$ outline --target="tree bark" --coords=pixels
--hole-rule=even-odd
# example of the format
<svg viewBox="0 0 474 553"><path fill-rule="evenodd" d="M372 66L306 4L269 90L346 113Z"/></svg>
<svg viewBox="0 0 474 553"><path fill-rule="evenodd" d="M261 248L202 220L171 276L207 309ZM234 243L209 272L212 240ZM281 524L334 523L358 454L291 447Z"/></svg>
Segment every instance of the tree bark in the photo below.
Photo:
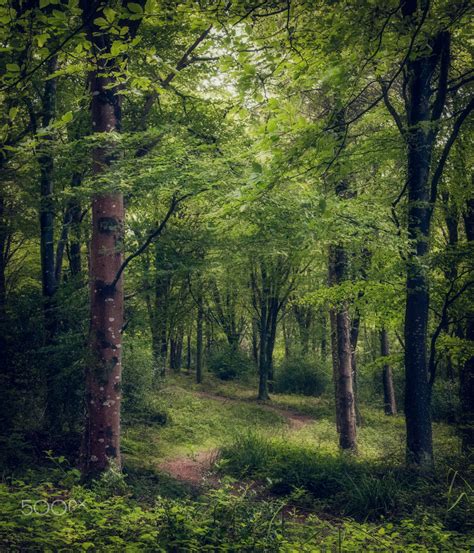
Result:
<svg viewBox="0 0 474 553"><path fill-rule="evenodd" d="M191 347L191 329L190 329L187 335L186 352L186 369L189 374L191 367L192 352Z"/></svg>
<svg viewBox="0 0 474 553"><path fill-rule="evenodd" d="M460 387L459 391L461 412L459 424L459 428L461 436L461 444L463 452L468 453L474 451L474 355L471 355L460 368ZM468 243L474 244L474 199L470 199L467 203L465 217L464 215L465 230ZM465 338L474 343L474 312L470 308L467 314Z"/></svg>
<svg viewBox="0 0 474 553"><path fill-rule="evenodd" d="M335 309L331 315L331 331L333 358L333 370L335 385L336 407L336 422L338 427L340 448L353 451L357 450L356 437L356 417L353 384L351 344L350 337L350 322L347 305L343 304ZM347 258L343 247L336 246L331 249L329 260L329 284L340 284L344 279L347 268Z"/></svg>
<svg viewBox="0 0 474 553"><path fill-rule="evenodd" d="M202 356L203 350L203 321L204 317L203 300L202 292L199 286L197 298L197 313L196 336L196 382L201 384L202 380Z"/></svg>
<svg viewBox="0 0 474 553"><path fill-rule="evenodd" d="M85 479L95 477L113 465L121 468L120 439L120 421L122 366L123 280L122 275L115 286L111 286L123 262L124 215L123 193L116 191L95 193L92 200L92 232L90 248L90 276L91 316L89 344L91 354L86 369L86 420L82 452L82 468ZM115 64L116 60L110 56L112 39L110 35L99 28L95 22L102 12L97 5L82 1L83 18L92 47L93 60L95 67L90 76L92 128L103 139L93 150L93 173L98 179L107 172L116 157L116 149L112 138L106 138L112 133L119 132L121 127L121 103L116 75L118 70ZM129 26L129 34L138 27L138 21Z"/></svg>
<svg viewBox="0 0 474 553"><path fill-rule="evenodd" d="M351 356L351 360L353 383L354 401L356 417L356 423L358 426L362 425L362 416L360 410L358 395L358 381L357 360L356 353L359 335L360 321L360 315L357 309L356 313L351 322L350 329Z"/></svg>
<svg viewBox="0 0 474 553"><path fill-rule="evenodd" d="M386 415L396 415L397 411L394 386L393 381L393 376L391 366L386 362L383 367L383 372L382 376L383 380L384 402L384 410ZM382 357L386 357L390 355L389 348L389 342L388 333L384 327L380 332L381 348L381 353Z"/></svg>

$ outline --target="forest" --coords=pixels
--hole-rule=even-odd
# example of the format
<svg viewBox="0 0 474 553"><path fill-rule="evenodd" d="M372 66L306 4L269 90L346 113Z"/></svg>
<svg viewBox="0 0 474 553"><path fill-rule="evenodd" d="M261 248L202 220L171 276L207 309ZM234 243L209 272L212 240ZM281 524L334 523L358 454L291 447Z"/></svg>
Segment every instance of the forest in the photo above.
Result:
<svg viewBox="0 0 474 553"><path fill-rule="evenodd" d="M5 552L68 551L129 552L259 551L264 552L469 552L474 550L474 341L473 4L463 0L0 0L0 550Z"/></svg>

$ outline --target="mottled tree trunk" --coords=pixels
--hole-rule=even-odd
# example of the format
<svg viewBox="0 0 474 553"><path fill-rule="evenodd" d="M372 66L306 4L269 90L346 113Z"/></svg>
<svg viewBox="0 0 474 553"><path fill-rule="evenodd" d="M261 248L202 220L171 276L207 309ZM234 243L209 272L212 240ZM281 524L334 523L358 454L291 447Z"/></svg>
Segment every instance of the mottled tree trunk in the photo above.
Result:
<svg viewBox="0 0 474 553"><path fill-rule="evenodd" d="M121 467L120 442L120 422L122 362L123 290L122 277L115 286L111 286L123 261L124 211L123 196L122 192L97 192L92 199L92 231L90 247L90 294L91 298L90 357L86 369L86 422L82 453L83 473L86 478L91 478L108 469L112 463ZM121 120L121 107L116 82L111 74L114 68L102 58L95 59L96 67L90 77L92 124L94 132L102 136L101 143L93 149L93 174L100 178L109 168L115 157L115 148L112 138L107 142L107 135L120 130ZM95 55L106 54L110 51L110 39L92 24L89 28L89 38L93 44Z"/></svg>
<svg viewBox="0 0 474 553"><path fill-rule="evenodd" d="M397 411L394 386L393 381L392 368L388 362L384 364L382 376L383 380L384 404L384 410L386 415L395 415ZM381 348L381 353L382 357L386 357L390 355L389 348L389 342L388 333L384 327L380 332Z"/></svg>

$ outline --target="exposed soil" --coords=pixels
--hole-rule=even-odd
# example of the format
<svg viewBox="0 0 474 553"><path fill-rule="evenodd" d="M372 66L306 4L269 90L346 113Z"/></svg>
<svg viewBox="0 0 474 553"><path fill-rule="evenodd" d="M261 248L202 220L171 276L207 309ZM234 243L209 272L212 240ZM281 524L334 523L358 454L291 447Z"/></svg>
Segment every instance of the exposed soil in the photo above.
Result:
<svg viewBox="0 0 474 553"><path fill-rule="evenodd" d="M211 485L218 485L218 479L210 474L210 470L218 455L218 450L213 449L199 452L192 456L183 456L170 459L164 461L158 466L161 470L177 480L190 484L192 486L199 487L206 484Z"/></svg>
<svg viewBox="0 0 474 553"><path fill-rule="evenodd" d="M182 456L166 460L159 464L159 469L176 479L196 487L206 486L215 487L219 485L219 479L211 473L211 469L218 456L218 449L207 450L201 451L192 456ZM312 417L292 411L262 403L258 403L263 409L277 413L285 419L291 429L298 430L314 421ZM256 403L251 400L243 400L230 398L205 392L195 392L198 396L218 401L222 403Z"/></svg>

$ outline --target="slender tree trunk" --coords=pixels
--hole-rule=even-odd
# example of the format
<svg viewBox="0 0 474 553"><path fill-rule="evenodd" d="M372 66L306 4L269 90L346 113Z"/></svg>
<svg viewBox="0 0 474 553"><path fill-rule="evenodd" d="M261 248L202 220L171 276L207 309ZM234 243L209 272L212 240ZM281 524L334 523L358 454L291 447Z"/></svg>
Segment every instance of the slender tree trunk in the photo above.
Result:
<svg viewBox="0 0 474 553"><path fill-rule="evenodd" d="M6 322L6 273L7 251L7 242L8 234L5 216L5 205L4 198L0 192L0 325ZM0 345L2 344L3 332L0 332ZM0 169L2 169L2 164L0 160Z"/></svg>
<svg viewBox="0 0 474 553"><path fill-rule="evenodd" d="M392 371L391 366L386 362L383 367L383 380L384 402L384 410L386 415L396 415L397 411ZM390 355L389 348L389 344L388 333L385 328L383 328L380 335L381 343L381 353L382 357L386 357Z"/></svg>
<svg viewBox="0 0 474 553"><path fill-rule="evenodd" d="M474 355L471 355L460 368L460 400L461 412L459 429L461 434L462 444L462 450L467 453L474 451ZM467 203L466 213L464 219L466 235L469 244L474 244L474 199L470 199ZM474 312L470 308L467 314L465 338L474 343Z"/></svg>
<svg viewBox="0 0 474 553"><path fill-rule="evenodd" d="M326 361L327 355L327 318L326 314L323 309L321 311L320 317L321 323L321 356L324 361Z"/></svg>
<svg viewBox="0 0 474 553"><path fill-rule="evenodd" d="M357 360L356 353L358 341L360 324L360 315L358 310L351 323L350 331L351 353L351 360L353 383L354 401L355 405L356 419L356 423L359 427L362 423L362 416L360 410L359 400L358 395L358 381Z"/></svg>
<svg viewBox="0 0 474 553"><path fill-rule="evenodd" d="M338 399L339 395L338 385L339 365L337 336L336 313L336 309L330 309L329 316L330 314L330 328L331 350L333 373L334 392L336 416L336 428L338 433L340 433L341 429L340 411Z"/></svg>
<svg viewBox="0 0 474 553"><path fill-rule="evenodd" d="M204 317L203 300L202 292L199 288L197 298L197 314L196 337L196 382L201 384L202 380L202 374L203 332L203 319Z"/></svg>
<svg viewBox="0 0 474 553"><path fill-rule="evenodd" d="M72 278L80 279L82 272L81 247L82 238L81 233L81 205L79 199L75 198L71 200L70 208L71 212L71 227L69 235L69 265ZM81 174L75 173L72 178L72 188L78 187L81 183Z"/></svg>
<svg viewBox="0 0 474 553"><path fill-rule="evenodd" d="M54 162L52 149L53 137L49 134L43 137L38 149L38 161L40 172L40 246L43 304L44 326L44 345L48 347L53 345L57 330L57 308L55 295L57 288L55 265L54 226L55 215L54 202ZM58 389L57 376L57 368L53 364L49 355L46 359L46 405L44 423L46 429L50 435L58 434L61 430L62 412L63 403L61 390ZM56 96L57 82L56 78L50 78L45 82L42 103L42 128L47 128L54 119L56 111ZM57 57L53 56L48 62L47 71L50 77L57 69Z"/></svg>
<svg viewBox="0 0 474 553"><path fill-rule="evenodd" d="M254 361L256 367L258 367L259 359L258 335L258 324L254 317L252 317L252 354Z"/></svg>
<svg viewBox="0 0 474 553"><path fill-rule="evenodd" d="M266 301L262 301L262 305L259 326L259 376L258 399L264 401L269 400L268 385L268 374L267 351L268 330L267 327L267 308Z"/></svg>
<svg viewBox="0 0 474 553"><path fill-rule="evenodd" d="M352 372L350 330L350 321L346 304L337 308L332 320L333 330L332 334L334 359L338 359L333 367L335 376L336 390L336 419L339 425L340 448L356 451L356 419ZM347 258L344 249L336 245L330 255L329 272L329 282L337 284L343 281L346 271Z"/></svg>
<svg viewBox="0 0 474 553"><path fill-rule="evenodd" d="M187 337L186 358L186 369L189 374L191 367L192 352L191 347L191 330L188 331Z"/></svg>
<svg viewBox="0 0 474 553"><path fill-rule="evenodd" d="M339 367L338 380L338 400L341 426L340 433L340 448L350 450L356 450L356 420L352 373L350 333L350 323L347 308L342 308L336 315L337 340L338 348Z"/></svg>

